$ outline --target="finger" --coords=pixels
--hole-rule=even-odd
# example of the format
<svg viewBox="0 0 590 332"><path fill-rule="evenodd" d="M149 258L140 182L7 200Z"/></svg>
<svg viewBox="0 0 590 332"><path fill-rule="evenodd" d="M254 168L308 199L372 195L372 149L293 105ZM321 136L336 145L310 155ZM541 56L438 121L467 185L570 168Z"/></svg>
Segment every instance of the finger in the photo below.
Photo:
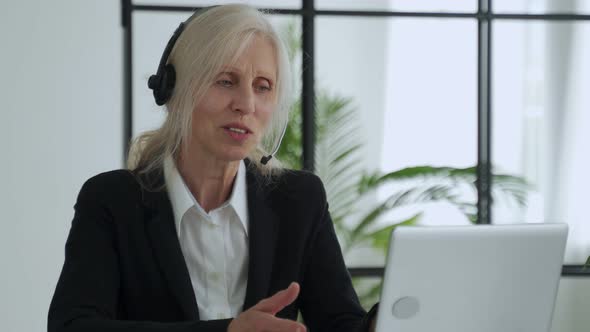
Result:
<svg viewBox="0 0 590 332"><path fill-rule="evenodd" d="M293 281L288 288L280 291L275 294L271 297L264 299L257 304L253 309L268 313L274 315L288 305L294 301L297 297L299 293L299 285Z"/></svg>
<svg viewBox="0 0 590 332"><path fill-rule="evenodd" d="M274 315L285 307L293 302L297 297L299 293L300 288L298 283L292 282L287 289L282 290L278 292L271 297L261 300L253 309L268 313Z"/></svg>
<svg viewBox="0 0 590 332"><path fill-rule="evenodd" d="M262 321L260 326L262 331L279 332L306 332L307 330L305 326L299 322L287 319L278 318L269 315L264 317Z"/></svg>

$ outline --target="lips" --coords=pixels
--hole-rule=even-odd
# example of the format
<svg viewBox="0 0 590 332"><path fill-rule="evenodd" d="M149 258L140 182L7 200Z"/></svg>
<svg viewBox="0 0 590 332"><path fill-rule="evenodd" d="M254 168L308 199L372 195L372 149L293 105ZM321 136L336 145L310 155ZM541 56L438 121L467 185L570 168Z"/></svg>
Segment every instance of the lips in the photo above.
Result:
<svg viewBox="0 0 590 332"><path fill-rule="evenodd" d="M247 130L243 129L236 128L230 127L229 128L225 128L233 132L235 132L243 134L247 133Z"/></svg>
<svg viewBox="0 0 590 332"><path fill-rule="evenodd" d="M237 123L233 123L222 127L230 138L237 142L242 143L248 139L252 133L252 131L247 127L241 124Z"/></svg>
<svg viewBox="0 0 590 332"><path fill-rule="evenodd" d="M252 132L247 126L240 124L236 123L232 123L221 127L231 132L234 132L240 134L251 134Z"/></svg>

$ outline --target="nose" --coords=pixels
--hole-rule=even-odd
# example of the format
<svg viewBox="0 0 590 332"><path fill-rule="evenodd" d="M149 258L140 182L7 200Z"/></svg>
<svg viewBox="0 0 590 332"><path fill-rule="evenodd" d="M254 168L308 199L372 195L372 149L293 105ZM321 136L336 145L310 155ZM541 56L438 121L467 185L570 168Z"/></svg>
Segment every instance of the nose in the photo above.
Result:
<svg viewBox="0 0 590 332"><path fill-rule="evenodd" d="M243 115L255 112L255 95L253 90L251 86L242 86L236 91L232 105L232 110L238 112L242 113Z"/></svg>

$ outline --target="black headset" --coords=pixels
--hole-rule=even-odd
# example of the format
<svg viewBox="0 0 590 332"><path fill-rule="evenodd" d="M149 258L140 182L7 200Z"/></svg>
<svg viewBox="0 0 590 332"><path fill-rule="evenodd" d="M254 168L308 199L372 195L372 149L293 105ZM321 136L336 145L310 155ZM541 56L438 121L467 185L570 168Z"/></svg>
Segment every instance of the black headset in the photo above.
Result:
<svg viewBox="0 0 590 332"><path fill-rule="evenodd" d="M175 31L171 38L168 42L160 61L156 74L150 76L148 83L148 87L152 89L156 104L160 106L164 105L171 97L176 81L176 72L174 66L166 63L173 48L177 40L184 29L186 22L182 22Z"/></svg>
<svg viewBox="0 0 590 332"><path fill-rule="evenodd" d="M166 63L175 44L189 22L192 18L201 14L211 9L220 6L218 5L206 7L198 11L179 25L168 42L165 48L159 63L156 74L150 76L148 83L148 87L152 89L156 104L160 106L164 105L171 98L176 81L176 72L174 66Z"/></svg>
<svg viewBox="0 0 590 332"><path fill-rule="evenodd" d="M175 44L181 34L184 30L188 22L193 16L191 17L179 25L168 42L161 57L156 74L150 76L148 80L148 87L153 90L154 99L157 105L162 106L169 100L172 95L176 81L176 72L174 66L166 63ZM262 157L260 161L262 164L266 165L278 151L282 140L286 132L287 126L284 126L279 142L273 150L271 154ZM220 6L218 5L204 8L198 15L212 8Z"/></svg>

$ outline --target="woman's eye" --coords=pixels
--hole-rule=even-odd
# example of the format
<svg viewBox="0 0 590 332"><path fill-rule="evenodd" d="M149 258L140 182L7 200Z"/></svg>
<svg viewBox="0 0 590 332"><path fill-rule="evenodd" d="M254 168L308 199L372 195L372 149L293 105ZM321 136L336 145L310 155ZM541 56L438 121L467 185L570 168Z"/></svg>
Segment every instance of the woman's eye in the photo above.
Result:
<svg viewBox="0 0 590 332"><path fill-rule="evenodd" d="M257 90L261 92L271 91L269 90L271 90L270 86L262 85L261 85L257 87Z"/></svg>
<svg viewBox="0 0 590 332"><path fill-rule="evenodd" d="M222 80L218 80L217 83L222 86L229 87L230 87L234 84L233 83L231 80L227 80L223 79Z"/></svg>

